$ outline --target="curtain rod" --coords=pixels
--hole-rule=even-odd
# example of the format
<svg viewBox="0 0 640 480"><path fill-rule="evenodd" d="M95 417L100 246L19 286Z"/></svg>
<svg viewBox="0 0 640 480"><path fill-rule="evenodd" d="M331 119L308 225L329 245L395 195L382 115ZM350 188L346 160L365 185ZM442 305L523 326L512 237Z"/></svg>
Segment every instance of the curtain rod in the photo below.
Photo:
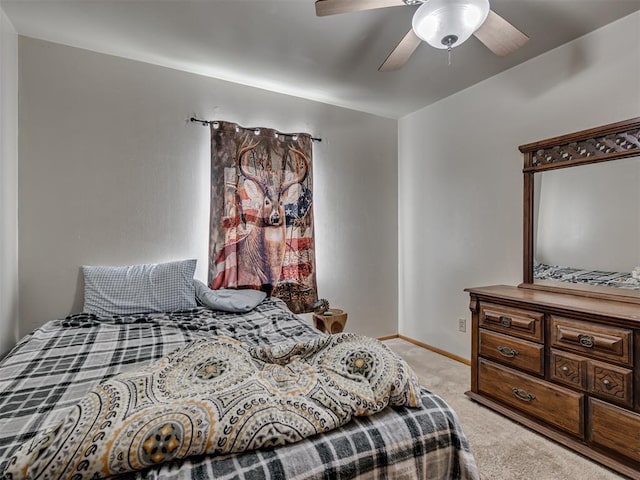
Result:
<svg viewBox="0 0 640 480"><path fill-rule="evenodd" d="M213 125L216 129L215 125L220 123L217 121L205 120L199 119L195 117L191 117L190 122L200 123L202 126ZM276 134L288 137L294 137L299 134L283 133L276 130ZM249 128L240 126L236 126L239 128L252 131L259 130L258 128ZM311 137L311 141L322 142L322 138Z"/></svg>

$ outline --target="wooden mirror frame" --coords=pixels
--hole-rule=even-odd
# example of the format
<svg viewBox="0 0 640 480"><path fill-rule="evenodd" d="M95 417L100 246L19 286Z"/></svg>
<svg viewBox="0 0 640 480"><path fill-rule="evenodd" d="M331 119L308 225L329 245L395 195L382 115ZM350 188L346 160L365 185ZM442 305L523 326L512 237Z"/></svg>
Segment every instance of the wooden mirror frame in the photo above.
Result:
<svg viewBox="0 0 640 480"><path fill-rule="evenodd" d="M640 304L640 290L627 290L619 288L545 280L535 283L533 278L534 258L534 174L545 171L616 160L640 155L640 116L631 119L519 146L519 151L524 154L523 249L523 282L519 287L524 288L561 292L600 298L607 298Z"/></svg>

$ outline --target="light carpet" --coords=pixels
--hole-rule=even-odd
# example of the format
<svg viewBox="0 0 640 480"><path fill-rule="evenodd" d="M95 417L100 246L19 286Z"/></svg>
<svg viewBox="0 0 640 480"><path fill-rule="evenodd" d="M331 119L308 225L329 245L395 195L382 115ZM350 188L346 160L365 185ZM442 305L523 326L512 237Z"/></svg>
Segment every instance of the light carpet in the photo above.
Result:
<svg viewBox="0 0 640 480"><path fill-rule="evenodd" d="M466 434L483 480L511 480L515 479L548 480L611 480L624 478L520 425L474 402L463 394L470 388L470 367L400 339L394 339L383 342L398 353L412 366L419 378L422 385L441 396L457 413Z"/></svg>

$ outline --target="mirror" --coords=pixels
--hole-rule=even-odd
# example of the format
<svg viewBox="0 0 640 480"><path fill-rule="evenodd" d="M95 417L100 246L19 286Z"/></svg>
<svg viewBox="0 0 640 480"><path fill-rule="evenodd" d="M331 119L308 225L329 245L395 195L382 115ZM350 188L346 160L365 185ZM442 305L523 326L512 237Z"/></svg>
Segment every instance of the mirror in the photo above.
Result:
<svg viewBox="0 0 640 480"><path fill-rule="evenodd" d="M519 287L631 302L640 304L640 204L640 117L630 119L519 146L524 157L523 180L523 282Z"/></svg>
<svg viewBox="0 0 640 480"><path fill-rule="evenodd" d="M620 160L583 165L576 167L544 171L535 174L533 210L533 279L535 283L545 280L561 281L577 284L640 290L640 156Z"/></svg>

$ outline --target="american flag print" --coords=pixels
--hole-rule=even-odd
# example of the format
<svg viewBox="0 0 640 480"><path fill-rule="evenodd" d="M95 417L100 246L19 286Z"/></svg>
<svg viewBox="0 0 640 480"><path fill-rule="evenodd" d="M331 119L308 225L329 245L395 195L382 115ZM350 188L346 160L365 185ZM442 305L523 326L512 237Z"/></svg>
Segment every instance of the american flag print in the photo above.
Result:
<svg viewBox="0 0 640 480"><path fill-rule="evenodd" d="M309 134L283 135L272 129L245 129L233 123L220 121L211 124L211 194L209 282L211 288L248 288L264 290L269 295L282 299L294 313L310 312L317 298L314 238L313 207L312 144Z"/></svg>

